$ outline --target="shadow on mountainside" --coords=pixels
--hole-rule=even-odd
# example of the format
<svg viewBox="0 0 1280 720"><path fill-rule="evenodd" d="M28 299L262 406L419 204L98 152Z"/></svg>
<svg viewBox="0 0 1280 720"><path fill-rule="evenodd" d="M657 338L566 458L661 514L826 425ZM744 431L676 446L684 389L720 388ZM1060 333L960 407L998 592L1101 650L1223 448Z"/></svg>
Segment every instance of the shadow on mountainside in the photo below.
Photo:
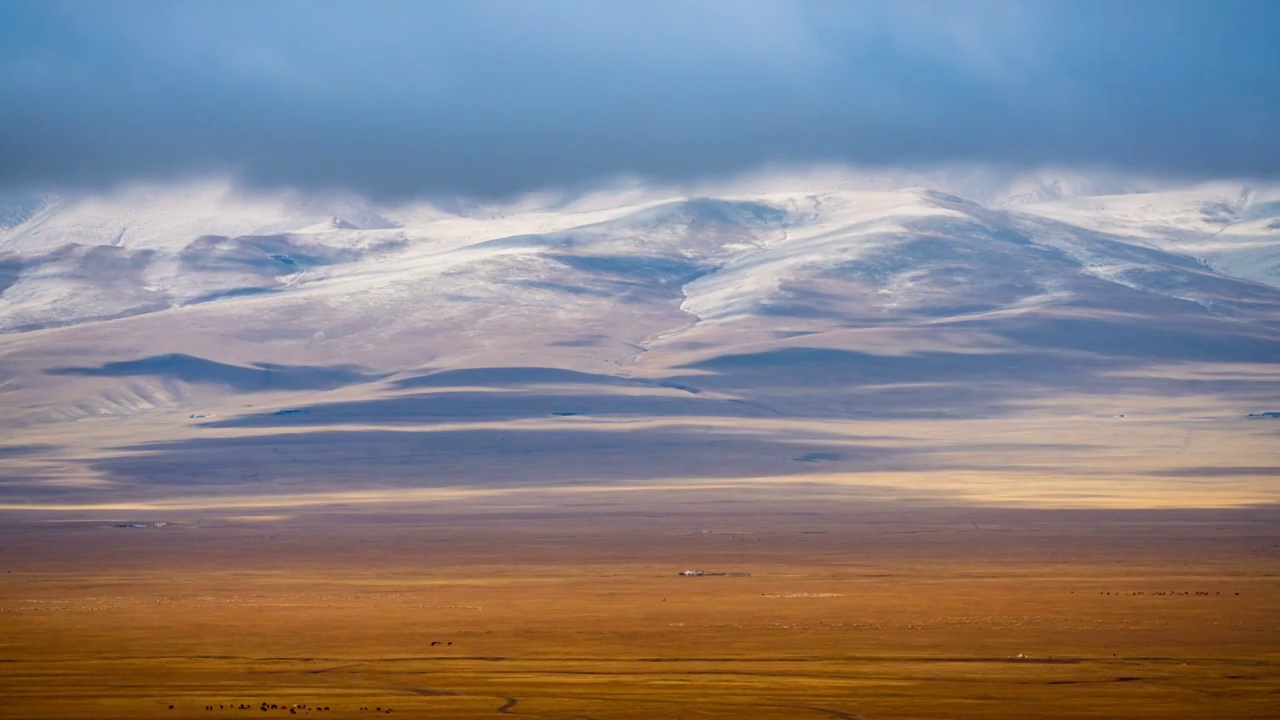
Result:
<svg viewBox="0 0 1280 720"><path fill-rule="evenodd" d="M283 365L268 363L257 363L247 366L228 364L184 354L165 354L129 361L110 362L94 367L62 367L47 369L45 374L96 377L148 377L177 380L190 383L222 386L242 392L268 390L325 390L382 379L386 374L371 373L360 367L347 365L325 366Z"/></svg>
<svg viewBox="0 0 1280 720"><path fill-rule="evenodd" d="M483 367L440 371L398 380L392 384L401 389L457 387L513 387L533 385L572 384L591 384L621 386L631 385L640 386L649 384L644 381L599 373L592 373L549 367Z"/></svg>
<svg viewBox="0 0 1280 720"><path fill-rule="evenodd" d="M507 486L658 480L669 478L741 478L823 471L864 471L910 467L912 452L877 444L873 438L831 440L808 437L784 437L689 428L606 429L493 429L418 431L363 430L357 431L318 430L314 432L227 438L204 438L120 447L125 454L92 462L92 468L110 479L153 486L269 486L275 489L298 487L313 491L320 488ZM825 462L805 462L819 456Z"/></svg>

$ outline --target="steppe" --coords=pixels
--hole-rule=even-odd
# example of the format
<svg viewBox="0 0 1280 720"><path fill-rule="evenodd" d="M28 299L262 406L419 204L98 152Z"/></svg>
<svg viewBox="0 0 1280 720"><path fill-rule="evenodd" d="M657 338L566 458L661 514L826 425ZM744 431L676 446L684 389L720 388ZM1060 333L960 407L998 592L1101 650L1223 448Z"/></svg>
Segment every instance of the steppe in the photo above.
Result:
<svg viewBox="0 0 1280 720"><path fill-rule="evenodd" d="M1268 718L1280 708L1280 512L1274 507L1210 510L1068 510L930 506L899 502L833 503L692 491L578 499L479 499L411 511L306 510L284 514L183 512L7 518L0 526L0 690L5 718L209 718L293 715L337 717L745 718ZM703 577L680 577L684 569L704 569Z"/></svg>

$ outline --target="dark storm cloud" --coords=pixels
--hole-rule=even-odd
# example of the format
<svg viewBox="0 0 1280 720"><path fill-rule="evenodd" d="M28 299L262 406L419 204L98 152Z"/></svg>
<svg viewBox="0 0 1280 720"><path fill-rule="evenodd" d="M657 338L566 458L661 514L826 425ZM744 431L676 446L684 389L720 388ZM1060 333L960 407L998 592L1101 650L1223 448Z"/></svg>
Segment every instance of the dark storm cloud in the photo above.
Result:
<svg viewBox="0 0 1280 720"><path fill-rule="evenodd" d="M324 2L0 2L0 185L92 185L226 170L260 184L344 188L385 196L446 192L492 194L578 183L619 173L676 180L738 171L768 162L922 163L980 161L1020 164L1103 163L1138 170L1197 175L1275 175L1280 167L1280 45L1275 39L1280 3L1144 1L786 2Z"/></svg>

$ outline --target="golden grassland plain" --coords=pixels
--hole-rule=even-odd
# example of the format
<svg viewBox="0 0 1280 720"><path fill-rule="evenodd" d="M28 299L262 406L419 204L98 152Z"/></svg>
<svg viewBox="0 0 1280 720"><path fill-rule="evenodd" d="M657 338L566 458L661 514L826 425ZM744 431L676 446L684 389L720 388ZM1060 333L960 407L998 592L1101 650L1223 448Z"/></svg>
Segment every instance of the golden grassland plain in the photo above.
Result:
<svg viewBox="0 0 1280 720"><path fill-rule="evenodd" d="M1206 510L1070 510L918 507L907 503L715 502L702 495L698 501L463 507L380 513L371 510L164 514L8 513L0 524L0 716L14 718L439 717L630 718L1275 718L1280 714L1280 511L1274 507ZM678 577L684 569L703 569L703 577Z"/></svg>

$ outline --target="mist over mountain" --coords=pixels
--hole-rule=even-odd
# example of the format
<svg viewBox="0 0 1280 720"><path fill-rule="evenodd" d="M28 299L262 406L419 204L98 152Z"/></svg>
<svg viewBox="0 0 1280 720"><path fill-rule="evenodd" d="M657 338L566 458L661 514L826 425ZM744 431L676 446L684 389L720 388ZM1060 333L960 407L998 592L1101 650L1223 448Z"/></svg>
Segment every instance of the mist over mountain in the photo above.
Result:
<svg viewBox="0 0 1280 720"><path fill-rule="evenodd" d="M1280 358L1280 187L1239 182L1181 184L1082 172L1013 173L967 168L923 172L828 169L766 173L691 189L632 183L584 194L546 193L499 204L453 201L384 204L349 195L247 191L218 179L178 186L133 186L111 194L22 197L7 204L0 242L0 424L46 440L73 422L124 423L132 441L111 440L110 458L32 464L12 470L6 492L15 497L63 497L176 482L267 491L309 466L314 482L335 472L344 488L373 454L394 465L358 482L398 486L572 481L868 471L940 466L939 451L837 446L820 437L777 432L786 422L971 420L1117 413L1159 397L1236 418L1271 407L1280 397L1272 367ZM610 422L658 422L652 430L620 436L599 432ZM772 424L751 441L721 426ZM46 481L41 474L71 472L88 484ZM246 465L201 460L244 453Z"/></svg>
<svg viewBox="0 0 1280 720"><path fill-rule="evenodd" d="M835 170L755 176L696 189L634 184L583 195L548 193L495 204L438 201L386 206L352 195L247 192L217 179L177 186L132 186L107 195L38 195L9 197L1 210L0 263L6 269L1 326L6 332L31 331L162 312L194 316L266 312L305 301L349 308L369 293L397 302L395 317L370 318L370 329L408 320L486 314L486 306L501 299L509 313L556 303L585 316L624 306L639 324L647 316L678 311L664 335L751 320L756 326L828 320L828 330L926 317L933 323L970 321L975 313L1045 311L1109 298L1115 311L1136 303L1196 304L1207 318L1265 319L1269 294L1280 276L1280 186L1236 182L1176 185L1113 176L1041 172L1002 175L971 169L929 173ZM298 311L295 324L318 332L335 319ZM613 329L619 340L639 340L625 325ZM568 323L553 332L573 336Z"/></svg>

